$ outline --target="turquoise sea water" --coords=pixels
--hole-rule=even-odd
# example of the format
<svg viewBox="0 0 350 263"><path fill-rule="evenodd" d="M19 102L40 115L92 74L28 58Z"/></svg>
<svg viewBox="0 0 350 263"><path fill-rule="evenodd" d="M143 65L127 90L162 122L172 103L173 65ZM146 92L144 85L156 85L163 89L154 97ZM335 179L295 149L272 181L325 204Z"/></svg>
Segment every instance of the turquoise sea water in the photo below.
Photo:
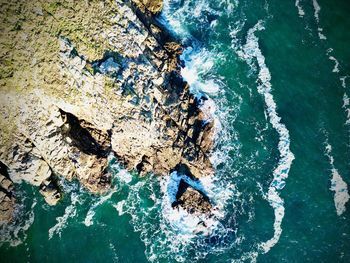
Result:
<svg viewBox="0 0 350 263"><path fill-rule="evenodd" d="M66 192L63 201L55 207L49 207L32 187L22 184L17 196L23 196L23 204L17 224L1 237L0 262L350 262L350 213L348 187L350 183L349 91L350 33L350 4L345 1L299 0L236 1L232 0L166 0L160 20L187 46L182 57L186 66L182 72L194 92L207 94L211 99L203 106L213 112L218 128L217 145L212 158L217 170L215 178L202 180L202 184L211 196L218 211L208 234L194 234L195 218L187 217L169 209L166 202L167 186L173 177L160 178L152 176L140 178L121 169L112 157L110 167L114 177L114 190L102 197L94 196L84 191L76 182L64 183Z"/></svg>

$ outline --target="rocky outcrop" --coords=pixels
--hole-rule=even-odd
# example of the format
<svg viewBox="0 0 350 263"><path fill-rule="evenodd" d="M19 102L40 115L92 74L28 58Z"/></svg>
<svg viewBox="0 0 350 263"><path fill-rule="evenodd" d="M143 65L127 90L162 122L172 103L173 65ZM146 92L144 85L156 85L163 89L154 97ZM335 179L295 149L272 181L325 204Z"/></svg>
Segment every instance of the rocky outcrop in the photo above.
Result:
<svg viewBox="0 0 350 263"><path fill-rule="evenodd" d="M21 1L1 3L0 44L1 59L0 72L0 160L8 168L9 176L4 182L5 186L12 180L16 182L23 180L36 186L50 205L56 204L62 196L58 178L77 179L91 192L100 193L110 188L111 176L107 171L107 157L112 152L128 170L137 170L142 176L148 173L167 174L179 164L186 165L193 176L198 178L214 172L208 157L213 143L213 123L199 107L200 101L189 92L189 86L180 77L178 58L182 51L181 46L161 36L163 31L158 25L143 22L144 17L136 16L134 3L139 10L156 14L161 11L162 1L85 1L62 0L41 2ZM15 201L7 194L2 192L1 210ZM208 202L189 191L184 196L200 202ZM193 205L185 202L186 207Z"/></svg>
<svg viewBox="0 0 350 263"><path fill-rule="evenodd" d="M194 188L187 183L183 180L181 178L179 185L178 191L176 195L176 200L172 205L172 207L176 208L176 207L180 206L186 210L191 214L199 213L201 214L206 213L210 213L212 206L209 199L204 193L199 190Z"/></svg>
<svg viewBox="0 0 350 263"><path fill-rule="evenodd" d="M13 183L9 176L7 169L7 168L1 161L0 164L0 223L3 222L7 222L11 220L13 215L14 209L15 199L12 192L13 188Z"/></svg>
<svg viewBox="0 0 350 263"><path fill-rule="evenodd" d="M161 12L163 5L163 0L132 0L133 3L143 12L147 11L146 10L150 12L154 15L158 14Z"/></svg>

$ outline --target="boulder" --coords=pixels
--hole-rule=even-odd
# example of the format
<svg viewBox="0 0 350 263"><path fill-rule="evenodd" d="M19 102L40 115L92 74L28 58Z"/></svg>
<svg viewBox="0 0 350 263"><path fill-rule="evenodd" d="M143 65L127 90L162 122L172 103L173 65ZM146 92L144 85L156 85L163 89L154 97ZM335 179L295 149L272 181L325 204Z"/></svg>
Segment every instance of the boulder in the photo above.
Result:
<svg viewBox="0 0 350 263"><path fill-rule="evenodd" d="M140 11L145 12L146 10L150 12L151 14L156 15L160 13L163 7L163 0L132 0L133 3L138 7Z"/></svg>
<svg viewBox="0 0 350 263"><path fill-rule="evenodd" d="M194 188L187 183L182 179L181 179L176 197L176 201L172 204L172 207L175 208L179 206L186 210L188 213L193 214L199 214L210 213L212 206L209 199L204 193L199 190Z"/></svg>

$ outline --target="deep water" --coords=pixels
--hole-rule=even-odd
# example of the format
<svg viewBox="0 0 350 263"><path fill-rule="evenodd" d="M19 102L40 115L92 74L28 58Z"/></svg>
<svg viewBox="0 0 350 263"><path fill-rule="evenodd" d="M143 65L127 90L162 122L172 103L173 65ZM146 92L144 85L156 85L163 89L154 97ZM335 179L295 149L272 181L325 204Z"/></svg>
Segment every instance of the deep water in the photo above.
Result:
<svg viewBox="0 0 350 263"><path fill-rule="evenodd" d="M228 262L350 262L350 210L348 188L350 181L350 92L349 88L350 38L350 4L343 0L268 0L264 1L206 0L166 0L163 12L159 20L182 41L186 48L182 58L186 66L182 71L184 78L189 82L194 93L207 95L210 99L202 107L212 112L217 124L217 144L212 157L217 169L215 178L205 178L199 183L215 203L216 215L210 223L209 233L194 233L198 219L170 209L171 186L177 175L162 178L153 176L141 178L124 170L111 158L110 169L114 176L114 189L103 198L86 193L76 182L63 182L66 193L62 202L54 207L47 206L34 188L24 184L20 185L17 195L22 201L18 222L6 233L1 233L0 262Z"/></svg>

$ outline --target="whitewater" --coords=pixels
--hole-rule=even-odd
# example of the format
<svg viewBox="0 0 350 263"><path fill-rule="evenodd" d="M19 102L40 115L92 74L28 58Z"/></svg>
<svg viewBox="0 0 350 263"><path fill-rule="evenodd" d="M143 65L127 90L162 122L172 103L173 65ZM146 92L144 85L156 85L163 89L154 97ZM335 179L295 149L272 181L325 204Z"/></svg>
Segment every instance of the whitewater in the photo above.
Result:
<svg viewBox="0 0 350 263"><path fill-rule="evenodd" d="M348 89L349 63L350 54L347 46L350 36L344 28L350 27L348 16L349 7L345 2L329 3L320 0L268 1L204 0L165 0L162 12L157 19L184 48L180 58L182 76L199 102L207 120L215 122L215 145L210 157L216 174L195 180L186 175L175 171L163 176L149 175L141 178L135 171L127 171L114 155L110 154L108 172L112 175L113 189L101 196L88 193L75 182L62 182L66 195L56 207L49 207L29 185L21 184L23 204L17 212L21 219L7 232L0 232L0 253L9 262L61 262L70 259L75 262L181 262L220 263L267 262L350 262L350 209L349 205L350 161L349 127L350 123L350 97ZM189 214L185 209L172 207L181 180L208 196L214 209L211 215ZM23 255L18 261L16 255Z"/></svg>

